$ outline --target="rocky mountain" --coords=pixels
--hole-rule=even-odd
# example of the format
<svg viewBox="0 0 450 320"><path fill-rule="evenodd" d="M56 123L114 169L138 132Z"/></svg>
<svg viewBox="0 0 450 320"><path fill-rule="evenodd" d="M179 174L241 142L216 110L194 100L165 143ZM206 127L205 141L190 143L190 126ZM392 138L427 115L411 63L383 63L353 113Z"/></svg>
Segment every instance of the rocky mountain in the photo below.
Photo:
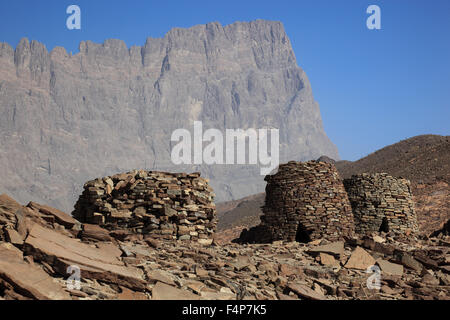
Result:
<svg viewBox="0 0 450 320"><path fill-rule="evenodd" d="M193 132L193 121L202 121L204 130L211 128L220 129L276 128L280 130L280 161L313 159L325 154L337 160L338 152L323 130L319 107L312 94L311 86L305 73L298 65L288 37L280 22L258 20L248 23L238 22L227 26L211 23L186 29L174 28L161 39L148 38L144 46L127 47L123 41L110 39L99 45L88 40L79 44L79 53L72 55L59 46L49 52L42 43L22 39L15 49L5 43L0 43L0 177L0 191L11 195L19 201L40 201L70 212L77 196L81 193L83 182L99 176L106 176L135 169L150 169L181 172L199 171L210 180L219 201L234 199L264 191L264 182L258 165L174 165L171 160L171 134L175 129L184 128Z"/></svg>
<svg viewBox="0 0 450 320"><path fill-rule="evenodd" d="M420 231L423 234L429 235L442 227L444 223L450 219L450 136L422 135L407 139L381 149L357 161L337 161L335 164L341 176L347 178L354 174L367 173L386 172L394 176L401 176L410 180L417 214ZM259 224L259 218L262 213L260 208L264 203L265 193L259 193L242 199L218 204L217 209L219 221L218 227L220 231L218 237L224 240L231 240L239 236L242 229L254 226ZM321 157L320 160L331 160Z"/></svg>

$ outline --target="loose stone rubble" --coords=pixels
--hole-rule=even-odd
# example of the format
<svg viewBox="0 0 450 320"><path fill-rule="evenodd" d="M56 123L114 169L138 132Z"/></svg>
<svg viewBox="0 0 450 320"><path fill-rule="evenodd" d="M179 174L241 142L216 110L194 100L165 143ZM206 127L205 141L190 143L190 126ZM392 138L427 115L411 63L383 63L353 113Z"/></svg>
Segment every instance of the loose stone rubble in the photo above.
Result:
<svg viewBox="0 0 450 320"><path fill-rule="evenodd" d="M269 244L202 244L195 241L163 240L150 237L145 239L128 233L119 239L114 237L115 230L107 230L97 225L84 224L77 222L72 225L70 216L52 208L33 203L25 207L6 197L0 196L0 300L24 299L125 300L172 299L209 300L312 300L386 299L395 300L423 299L450 300L450 237L442 235L438 238L399 241L393 236L382 233L361 237L353 237L337 242L320 239L307 243L276 241ZM370 263L374 263L381 268L380 289L369 289L366 282L372 274L363 269ZM77 266L81 269L80 288L66 286L69 275L67 266ZM5 233L16 234L14 241Z"/></svg>
<svg viewBox="0 0 450 320"><path fill-rule="evenodd" d="M386 232L390 231L406 235L413 235L419 232L409 181L401 178L395 178L385 173L378 173L376 174L363 174L351 176L352 178L344 180L344 185L348 195L351 204L355 222L356 232L360 234L382 231Z"/></svg>
<svg viewBox="0 0 450 320"><path fill-rule="evenodd" d="M203 242L210 242L217 223L214 200L214 193L207 180L200 177L200 173L189 174L146 171L141 170L88 181L84 186L84 191L75 206L75 210L72 214L78 221L99 225L109 230L120 230L155 238L168 239L193 240Z"/></svg>

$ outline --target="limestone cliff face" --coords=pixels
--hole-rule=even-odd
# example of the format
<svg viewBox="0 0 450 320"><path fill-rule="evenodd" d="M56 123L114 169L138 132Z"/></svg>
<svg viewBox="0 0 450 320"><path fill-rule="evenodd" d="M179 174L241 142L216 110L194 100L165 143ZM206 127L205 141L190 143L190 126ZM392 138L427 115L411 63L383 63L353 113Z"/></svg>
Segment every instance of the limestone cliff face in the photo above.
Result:
<svg viewBox="0 0 450 320"><path fill-rule="evenodd" d="M93 178L140 168L177 171L201 171L203 176L210 179L219 201L232 199L263 191L265 184L258 166L250 165L177 166L171 163L170 153L172 146L169 138L174 130L180 128L192 129L194 120L202 121L204 128L230 129L239 128L278 128L280 132L280 161L313 159L325 154L337 160L338 151L324 133L318 104L314 100L307 76L298 65L289 40L280 22L258 20L250 23L238 22L224 27L215 22L186 29L173 29L160 39L147 38L145 46L128 48L123 41L110 39L99 45L89 41L80 43L80 53L69 55L64 48L58 47L49 52L43 44L23 39L15 50L7 44L0 42L0 193L5 192L21 201L33 200L46 203L70 212L77 197L81 192L83 182Z"/></svg>

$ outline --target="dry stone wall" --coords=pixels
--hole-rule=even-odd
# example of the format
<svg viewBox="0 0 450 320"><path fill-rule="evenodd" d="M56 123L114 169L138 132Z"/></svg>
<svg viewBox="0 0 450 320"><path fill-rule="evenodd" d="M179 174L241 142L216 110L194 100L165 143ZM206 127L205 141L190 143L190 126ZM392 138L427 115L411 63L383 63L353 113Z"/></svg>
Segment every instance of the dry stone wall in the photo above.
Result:
<svg viewBox="0 0 450 320"><path fill-rule="evenodd" d="M376 174L363 174L351 176L352 178L344 180L344 185L351 203L356 227L356 232L362 234L381 231L398 233L407 235L417 233L418 227L409 181L405 179L392 177L386 173L378 173Z"/></svg>
<svg viewBox="0 0 450 320"><path fill-rule="evenodd" d="M286 164L280 165L277 174L265 176L267 180L265 205L263 209L264 214L261 218L261 229L267 230L273 241L278 240L296 241L306 242L312 240L325 238L331 240L339 239L345 236L352 236L354 229L354 223L350 204L341 179L334 165L330 163L312 161L303 163L293 161Z"/></svg>
<svg viewBox="0 0 450 320"><path fill-rule="evenodd" d="M86 183L83 192L75 206L73 216L81 222L101 225L109 230L118 230L122 229L156 238L187 240L196 240L200 242L212 241L212 236L215 231L217 222L214 200L215 195L207 180L200 177L200 173L193 174L146 171L141 170L93 180Z"/></svg>

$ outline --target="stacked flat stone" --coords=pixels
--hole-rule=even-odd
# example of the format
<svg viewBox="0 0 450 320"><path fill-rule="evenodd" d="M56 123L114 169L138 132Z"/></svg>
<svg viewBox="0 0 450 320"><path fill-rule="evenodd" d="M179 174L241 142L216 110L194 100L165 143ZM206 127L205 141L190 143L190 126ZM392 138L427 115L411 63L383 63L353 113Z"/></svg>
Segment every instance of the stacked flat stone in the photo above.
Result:
<svg viewBox="0 0 450 320"><path fill-rule="evenodd" d="M418 229L417 219L414 208L409 180L401 178L396 178L384 173L368 174L364 174L356 175L344 180L344 185L348 194L352 207L355 223L355 231L360 234L383 231L409 235L417 233Z"/></svg>
<svg viewBox="0 0 450 320"><path fill-rule="evenodd" d="M210 239L215 231L217 222L214 200L215 195L207 180L200 177L200 173L174 173L137 170L131 172L93 180L86 183L83 192L75 206L73 216L81 222L100 225L109 230L116 230L125 229L135 233L147 235L155 238L204 241Z"/></svg>
<svg viewBox="0 0 450 320"><path fill-rule="evenodd" d="M272 241L280 240L293 241L307 241L319 239L337 240L347 236L353 236L354 222L350 204L341 179L334 165L330 163L312 161L304 163L292 161L286 164L280 165L277 174L265 176L267 181L265 205L263 208L262 225L271 235Z"/></svg>

